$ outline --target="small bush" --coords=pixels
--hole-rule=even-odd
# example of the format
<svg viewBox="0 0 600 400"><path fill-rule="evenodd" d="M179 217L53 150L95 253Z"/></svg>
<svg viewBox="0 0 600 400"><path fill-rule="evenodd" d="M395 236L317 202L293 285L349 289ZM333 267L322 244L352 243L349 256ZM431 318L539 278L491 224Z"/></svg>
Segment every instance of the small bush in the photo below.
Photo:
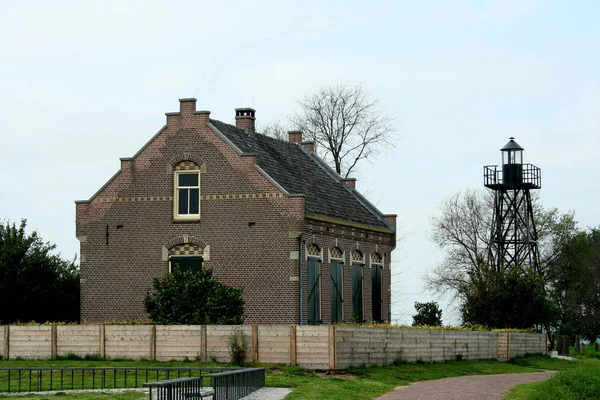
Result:
<svg viewBox="0 0 600 400"><path fill-rule="evenodd" d="M100 354L87 354L84 356L84 360L87 361L101 361L102 359L100 356Z"/></svg>
<svg viewBox="0 0 600 400"><path fill-rule="evenodd" d="M235 329L230 335L228 339L228 343L229 351L231 358L231 362L235 365L241 366L244 362L246 357L247 347L246 339L244 334L241 329Z"/></svg>
<svg viewBox="0 0 600 400"><path fill-rule="evenodd" d="M455 361L459 362L464 360L463 355L461 353L457 353L455 357Z"/></svg>
<svg viewBox="0 0 600 400"><path fill-rule="evenodd" d="M397 351L396 359L393 361L393 365L396 366L407 364L407 361L403 359L403 350L402 348Z"/></svg>

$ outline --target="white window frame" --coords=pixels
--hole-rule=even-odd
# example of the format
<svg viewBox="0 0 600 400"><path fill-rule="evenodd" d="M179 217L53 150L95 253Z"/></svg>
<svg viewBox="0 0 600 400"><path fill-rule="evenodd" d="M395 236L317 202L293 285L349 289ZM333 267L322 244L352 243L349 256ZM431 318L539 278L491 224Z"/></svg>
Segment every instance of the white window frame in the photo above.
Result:
<svg viewBox="0 0 600 400"><path fill-rule="evenodd" d="M174 188L173 205L173 215L174 219L181 220L199 220L201 213L201 203L200 198L201 194L200 189L200 181L201 179L200 170L183 170L179 171L174 171L174 175L173 184ZM197 189L199 198L198 203L198 214L179 214L178 210L179 200L179 190L180 188L178 184L180 174L197 174L198 178L198 186L186 186L181 188L193 189ZM189 208L189 196L188 198L188 210Z"/></svg>

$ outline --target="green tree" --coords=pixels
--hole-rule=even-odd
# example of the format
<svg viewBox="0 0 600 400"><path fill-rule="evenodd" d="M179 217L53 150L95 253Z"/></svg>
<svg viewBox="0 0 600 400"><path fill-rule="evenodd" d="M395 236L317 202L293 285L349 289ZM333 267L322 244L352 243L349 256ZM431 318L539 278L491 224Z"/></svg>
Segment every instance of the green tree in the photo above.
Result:
<svg viewBox="0 0 600 400"><path fill-rule="evenodd" d="M28 236L26 232L26 220L22 220L19 227L7 221L0 225L0 323L7 324L19 321L31 322L62 321L79 321L79 271L74 261L63 260L58 254L53 254L56 248L53 244L45 243L35 231Z"/></svg>
<svg viewBox="0 0 600 400"><path fill-rule="evenodd" d="M469 280L459 287L459 292L463 300L460 308L463 324L465 326L481 325L489 329L496 328L520 328L524 329L536 326L540 327L551 319L554 311L548 301L544 288L544 281L542 277L526 268L515 268L499 271L488 265L480 257L478 267L469 271Z"/></svg>
<svg viewBox="0 0 600 400"><path fill-rule="evenodd" d="M160 324L242 324L244 320L244 310L243 287L229 287L222 284L214 277L211 269L205 268L198 270L182 271L178 268L174 268L172 273L168 274L162 279L154 278L153 283L154 292L147 294L144 300L145 309L153 323Z"/></svg>
<svg viewBox="0 0 600 400"><path fill-rule="evenodd" d="M580 231L562 244L560 254L556 259L548 273L552 283L549 288L550 297L559 309L557 329L558 333L573 336L579 333L594 342L600 334L600 228L594 228L586 231Z"/></svg>
<svg viewBox="0 0 600 400"><path fill-rule="evenodd" d="M442 326L442 311L437 303L437 302L432 301L424 303L416 302L414 304L417 314L413 315L413 326Z"/></svg>

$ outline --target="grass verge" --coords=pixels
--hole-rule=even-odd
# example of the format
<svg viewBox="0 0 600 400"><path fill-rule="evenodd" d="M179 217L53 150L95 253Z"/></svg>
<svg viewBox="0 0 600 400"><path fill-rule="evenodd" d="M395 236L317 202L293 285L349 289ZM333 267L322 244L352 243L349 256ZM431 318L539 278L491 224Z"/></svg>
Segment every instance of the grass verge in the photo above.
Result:
<svg viewBox="0 0 600 400"><path fill-rule="evenodd" d="M294 391L286 399L371 399L392 390L397 387L418 381L472 375L533 372L547 369L567 371L571 362L551 359L544 356L530 356L517 359L512 363L503 363L495 361L458 361L443 363L424 364L408 363L388 366L352 368L329 375L304 370L298 367L291 367L279 365L261 365L267 369L267 386L290 388ZM206 367L207 365L194 362L171 362L131 361L46 361L0 361L0 367L139 367ZM111 400L137 400L144 396L139 393L87 393L79 394L66 392L65 396L70 399ZM48 400L54 396L42 395L26 396L28 400Z"/></svg>
<svg viewBox="0 0 600 400"><path fill-rule="evenodd" d="M508 394L505 399L510 400L573 400L600 399L600 359L581 358L575 361L564 361L562 365L557 363L552 366L555 368L547 368L562 371L546 381L520 385L512 389Z"/></svg>

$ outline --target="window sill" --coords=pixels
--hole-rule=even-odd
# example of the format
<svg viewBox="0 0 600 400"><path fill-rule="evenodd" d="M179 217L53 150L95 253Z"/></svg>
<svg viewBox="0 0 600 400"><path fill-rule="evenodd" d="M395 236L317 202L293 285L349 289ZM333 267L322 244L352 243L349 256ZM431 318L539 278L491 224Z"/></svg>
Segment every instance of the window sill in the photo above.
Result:
<svg viewBox="0 0 600 400"><path fill-rule="evenodd" d="M173 219L172 223L173 222L175 224L195 224L200 222L202 220L199 218L186 218L184 219Z"/></svg>

